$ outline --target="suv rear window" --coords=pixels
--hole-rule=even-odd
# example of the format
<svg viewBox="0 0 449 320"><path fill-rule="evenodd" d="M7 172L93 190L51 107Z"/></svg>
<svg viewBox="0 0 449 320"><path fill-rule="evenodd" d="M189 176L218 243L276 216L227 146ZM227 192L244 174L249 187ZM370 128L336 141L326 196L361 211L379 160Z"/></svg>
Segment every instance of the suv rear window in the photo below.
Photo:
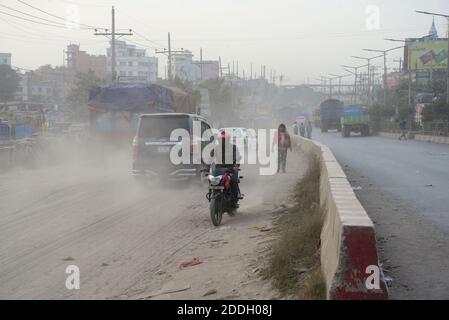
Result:
<svg viewBox="0 0 449 320"><path fill-rule="evenodd" d="M173 130L178 129L184 129L189 131L189 117L183 116L161 116L153 117L149 116L145 116L141 118L139 130L139 137L145 138L156 139L169 139L171 134Z"/></svg>

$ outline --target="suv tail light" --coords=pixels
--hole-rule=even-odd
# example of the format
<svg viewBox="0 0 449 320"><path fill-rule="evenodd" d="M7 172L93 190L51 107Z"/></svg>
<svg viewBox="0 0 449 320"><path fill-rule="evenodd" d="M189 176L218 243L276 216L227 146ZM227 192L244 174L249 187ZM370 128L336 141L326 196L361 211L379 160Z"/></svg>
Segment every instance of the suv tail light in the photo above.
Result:
<svg viewBox="0 0 449 320"><path fill-rule="evenodd" d="M198 142L196 140L198 139L194 139L194 138L191 134L190 138L191 150L191 154L193 155L197 155L199 153Z"/></svg>

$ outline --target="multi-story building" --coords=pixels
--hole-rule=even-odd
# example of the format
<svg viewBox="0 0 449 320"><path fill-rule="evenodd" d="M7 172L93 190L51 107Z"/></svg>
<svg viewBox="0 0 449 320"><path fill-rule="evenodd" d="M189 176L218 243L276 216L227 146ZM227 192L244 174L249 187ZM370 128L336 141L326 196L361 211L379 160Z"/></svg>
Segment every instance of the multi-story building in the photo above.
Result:
<svg viewBox="0 0 449 320"><path fill-rule="evenodd" d="M182 53L172 55L172 72L173 76L178 78L184 81L198 81L205 80L214 79L219 77L219 70L220 66L218 61L204 60L202 62L193 60L193 55L190 51L186 50Z"/></svg>
<svg viewBox="0 0 449 320"><path fill-rule="evenodd" d="M80 73L86 73L93 72L95 76L101 79L107 79L107 57L104 55L92 55L80 50L80 46L75 44L71 44L67 46L66 54L67 60L66 81L69 85L75 83L76 79L76 75Z"/></svg>
<svg viewBox="0 0 449 320"><path fill-rule="evenodd" d="M0 53L0 65L6 65L11 66L11 53Z"/></svg>
<svg viewBox="0 0 449 320"><path fill-rule="evenodd" d="M145 49L138 48L134 45L127 44L125 41L116 41L115 45L116 47L116 73L118 81L156 82L158 75L158 58L147 56ZM112 48L107 48L107 70L110 75L112 72Z"/></svg>
<svg viewBox="0 0 449 320"><path fill-rule="evenodd" d="M16 96L17 100L22 101L46 102L53 103L60 103L64 101L66 96L66 90L63 79L65 75L63 67L43 66L34 71L30 71L20 74L20 81Z"/></svg>

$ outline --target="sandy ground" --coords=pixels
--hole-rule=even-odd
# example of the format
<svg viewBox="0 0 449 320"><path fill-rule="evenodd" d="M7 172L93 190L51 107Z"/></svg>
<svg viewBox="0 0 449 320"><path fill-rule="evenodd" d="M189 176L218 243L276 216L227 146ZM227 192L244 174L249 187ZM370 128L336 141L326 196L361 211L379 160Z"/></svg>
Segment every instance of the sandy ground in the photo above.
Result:
<svg viewBox="0 0 449 320"><path fill-rule="evenodd" d="M179 186L165 186L155 183L143 187L135 184L130 175L130 164L127 151L119 155L103 154L102 161L85 161L85 156L74 157L63 164L37 169L16 169L2 173L0 179L0 299L201 299L209 292L208 299L276 298L278 293L258 277L261 264L259 259L266 250L273 237L271 231L271 211L288 202L289 191L302 173L305 165L299 155L290 153L289 174L265 177L254 174L254 168L243 168L242 192L247 195L236 218L225 216L220 228L213 227L209 215L205 188L198 185L187 188ZM80 290L67 290L65 286L67 265L77 265L80 270ZM201 258L202 264L181 270L178 265L195 257Z"/></svg>

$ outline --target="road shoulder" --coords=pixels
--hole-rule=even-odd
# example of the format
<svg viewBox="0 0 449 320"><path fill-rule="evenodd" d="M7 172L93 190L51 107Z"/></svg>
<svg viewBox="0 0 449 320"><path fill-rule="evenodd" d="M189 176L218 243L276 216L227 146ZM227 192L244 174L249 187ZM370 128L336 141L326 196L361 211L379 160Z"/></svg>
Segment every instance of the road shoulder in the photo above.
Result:
<svg viewBox="0 0 449 320"><path fill-rule="evenodd" d="M387 191L372 184L369 179L347 166L343 167L360 201L365 208L375 224L379 252L385 275L390 283L390 298L395 299L449 299L448 289L449 285L449 248L447 244L449 240L449 236L435 225L427 221L416 212L416 210L392 195Z"/></svg>

